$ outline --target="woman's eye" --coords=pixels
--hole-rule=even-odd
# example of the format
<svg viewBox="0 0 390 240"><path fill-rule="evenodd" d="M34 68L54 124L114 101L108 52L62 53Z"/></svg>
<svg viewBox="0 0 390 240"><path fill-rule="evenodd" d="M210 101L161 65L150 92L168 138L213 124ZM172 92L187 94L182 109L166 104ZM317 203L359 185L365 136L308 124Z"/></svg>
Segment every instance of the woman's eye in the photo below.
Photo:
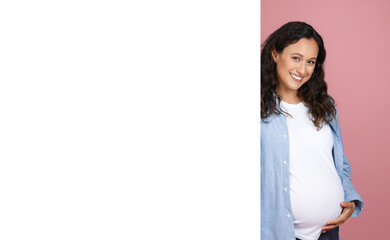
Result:
<svg viewBox="0 0 390 240"><path fill-rule="evenodd" d="M292 56L293 60L298 61L300 60L299 57L293 57Z"/></svg>
<svg viewBox="0 0 390 240"><path fill-rule="evenodd" d="M312 61L307 62L311 65L316 64L314 63L316 62Z"/></svg>

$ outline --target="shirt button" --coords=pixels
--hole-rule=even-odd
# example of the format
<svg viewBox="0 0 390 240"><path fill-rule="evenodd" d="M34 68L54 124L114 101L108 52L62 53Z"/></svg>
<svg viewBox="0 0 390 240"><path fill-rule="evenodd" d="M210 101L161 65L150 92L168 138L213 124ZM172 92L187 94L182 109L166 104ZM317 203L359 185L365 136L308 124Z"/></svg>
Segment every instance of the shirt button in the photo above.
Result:
<svg viewBox="0 0 390 240"><path fill-rule="evenodd" d="M285 138L288 136L285 134L282 136Z"/></svg>
<svg viewBox="0 0 390 240"><path fill-rule="evenodd" d="M290 218L290 214L287 214L287 217Z"/></svg>
<svg viewBox="0 0 390 240"><path fill-rule="evenodd" d="M284 164L287 164L287 161L283 161Z"/></svg>
<svg viewBox="0 0 390 240"><path fill-rule="evenodd" d="M284 188L285 193L288 189L286 188Z"/></svg>

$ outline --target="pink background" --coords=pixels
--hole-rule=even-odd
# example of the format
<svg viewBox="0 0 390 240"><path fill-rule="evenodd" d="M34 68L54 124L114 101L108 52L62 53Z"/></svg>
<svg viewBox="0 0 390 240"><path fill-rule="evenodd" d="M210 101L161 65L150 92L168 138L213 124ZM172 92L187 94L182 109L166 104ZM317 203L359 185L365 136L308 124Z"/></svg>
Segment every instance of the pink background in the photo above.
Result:
<svg viewBox="0 0 390 240"><path fill-rule="evenodd" d="M270 33L289 21L305 21L314 27L323 38L327 52L327 58L325 62L325 78L328 84L328 91L336 101L340 119L345 152L352 166L352 180L355 187L365 202L365 208L359 217L350 219L341 226L341 240L377 239L390 239L390 227L387 220L390 215L390 158L390 147L388 138L390 133L390 91L390 1L382 0L358 1L354 0L330 1L308 0L261 0L261 38L263 42Z"/></svg>

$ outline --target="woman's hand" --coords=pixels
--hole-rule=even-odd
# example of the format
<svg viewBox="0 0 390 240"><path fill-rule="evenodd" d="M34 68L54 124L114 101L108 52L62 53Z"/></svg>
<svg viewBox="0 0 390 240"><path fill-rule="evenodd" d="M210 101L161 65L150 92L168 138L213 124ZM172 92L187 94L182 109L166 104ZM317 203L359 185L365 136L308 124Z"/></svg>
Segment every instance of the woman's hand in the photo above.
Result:
<svg viewBox="0 0 390 240"><path fill-rule="evenodd" d="M344 223L353 213L355 209L355 202L346 202L344 201L340 203L340 205L343 209L342 212L336 219L328 221L325 226L322 227L322 233L337 227L338 226Z"/></svg>

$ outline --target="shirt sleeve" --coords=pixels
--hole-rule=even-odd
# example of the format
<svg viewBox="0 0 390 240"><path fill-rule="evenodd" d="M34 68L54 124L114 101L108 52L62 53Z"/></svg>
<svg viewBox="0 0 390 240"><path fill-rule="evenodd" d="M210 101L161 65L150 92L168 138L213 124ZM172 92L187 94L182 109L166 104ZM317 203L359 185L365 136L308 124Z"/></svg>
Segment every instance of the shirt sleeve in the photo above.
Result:
<svg viewBox="0 0 390 240"><path fill-rule="evenodd" d="M364 201L360 195L355 189L352 184L351 177L351 167L348 159L344 153L344 149L342 141L340 125L337 112L336 113L337 133L339 136L341 140L342 149L343 153L343 178L342 182L345 198L344 196L345 201L354 201L356 206L354 211L352 215L352 217L356 217L360 214L363 209L364 205Z"/></svg>
<svg viewBox="0 0 390 240"><path fill-rule="evenodd" d="M354 201L356 206L354 211L352 215L352 217L357 217L361 212L363 210L364 204L363 200L359 194L354 188L352 184L351 177L351 169L350 164L347 158L344 153L343 170L343 175L344 173L343 180L343 184L345 199L345 201Z"/></svg>

